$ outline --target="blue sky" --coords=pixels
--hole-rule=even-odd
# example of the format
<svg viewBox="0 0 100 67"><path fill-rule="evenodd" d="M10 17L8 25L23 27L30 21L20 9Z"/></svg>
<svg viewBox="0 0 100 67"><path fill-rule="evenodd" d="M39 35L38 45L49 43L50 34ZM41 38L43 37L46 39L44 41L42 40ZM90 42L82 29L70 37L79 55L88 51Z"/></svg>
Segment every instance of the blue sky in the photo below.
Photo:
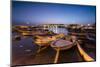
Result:
<svg viewBox="0 0 100 67"><path fill-rule="evenodd" d="M13 1L12 4L12 23L15 24L26 24L28 22L30 24L75 24L73 23L82 24L91 24L96 22L96 18L94 17L96 17L95 13L96 11L96 7L94 6L84 6L80 5L64 4L56 4L52 3L54 4L48 3L32 2L26 2L22 1L24 2L18 1Z"/></svg>

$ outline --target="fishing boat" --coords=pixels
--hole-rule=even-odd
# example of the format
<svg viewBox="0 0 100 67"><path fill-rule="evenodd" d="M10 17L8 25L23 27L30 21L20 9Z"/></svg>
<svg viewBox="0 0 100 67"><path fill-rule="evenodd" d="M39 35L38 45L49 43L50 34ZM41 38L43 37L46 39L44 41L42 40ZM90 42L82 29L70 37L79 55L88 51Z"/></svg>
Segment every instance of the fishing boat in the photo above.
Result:
<svg viewBox="0 0 100 67"><path fill-rule="evenodd" d="M61 50L65 50L70 49L73 45L74 44L70 41L65 40L61 39L59 39L57 40L52 42L50 46L56 50L56 54L54 59L54 63L57 63L58 61L59 55Z"/></svg>
<svg viewBox="0 0 100 67"><path fill-rule="evenodd" d="M60 39L64 37L66 35L62 34L57 34L59 35L49 36L40 36L38 35L32 38L35 38L33 39L34 43L36 43L39 47L38 51L36 52L38 53L43 50L47 48L50 44L52 42L58 39Z"/></svg>
<svg viewBox="0 0 100 67"><path fill-rule="evenodd" d="M37 45L41 46L45 46L49 43L51 42L64 37L64 34L57 34L59 35L49 36L40 36L38 35L34 37L34 41ZM50 45L51 44L49 44L49 45Z"/></svg>
<svg viewBox="0 0 100 67"><path fill-rule="evenodd" d="M55 49L65 50L71 48L73 45L74 44L70 41L65 40L61 39L54 41L51 43L51 47L53 47Z"/></svg>

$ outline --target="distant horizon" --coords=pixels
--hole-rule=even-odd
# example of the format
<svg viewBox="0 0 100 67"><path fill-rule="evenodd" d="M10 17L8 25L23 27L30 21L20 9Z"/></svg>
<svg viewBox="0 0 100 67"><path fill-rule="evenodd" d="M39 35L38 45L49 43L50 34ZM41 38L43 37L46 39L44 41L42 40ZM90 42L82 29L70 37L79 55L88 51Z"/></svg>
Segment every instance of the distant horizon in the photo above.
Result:
<svg viewBox="0 0 100 67"><path fill-rule="evenodd" d="M14 25L23 25L27 26L38 25L46 25L42 23L40 24L11 24ZM77 24L77 23L73 23L69 24L62 24L65 25ZM79 22L78 25L88 25L90 23L84 24L79 24ZM90 25L97 24L95 23L91 23ZM46 24L49 25L51 24ZM56 25L55 23L54 25ZM60 25L59 23L58 25Z"/></svg>

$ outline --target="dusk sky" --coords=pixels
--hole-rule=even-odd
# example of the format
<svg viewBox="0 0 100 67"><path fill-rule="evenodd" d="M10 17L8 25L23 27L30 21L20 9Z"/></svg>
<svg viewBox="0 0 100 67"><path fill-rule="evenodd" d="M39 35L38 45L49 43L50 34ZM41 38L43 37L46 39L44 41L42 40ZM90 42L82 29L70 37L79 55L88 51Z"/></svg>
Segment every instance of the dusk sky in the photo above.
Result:
<svg viewBox="0 0 100 67"><path fill-rule="evenodd" d="M77 5L61 4L53 4L47 3L31 2L25 2L17 1L13 1L12 4L12 24L19 24L17 25L29 23L30 24L74 24L72 23L76 24L74 23L81 24L92 24L96 22L96 13L95 15L96 11L96 7L94 6L87 6Z"/></svg>

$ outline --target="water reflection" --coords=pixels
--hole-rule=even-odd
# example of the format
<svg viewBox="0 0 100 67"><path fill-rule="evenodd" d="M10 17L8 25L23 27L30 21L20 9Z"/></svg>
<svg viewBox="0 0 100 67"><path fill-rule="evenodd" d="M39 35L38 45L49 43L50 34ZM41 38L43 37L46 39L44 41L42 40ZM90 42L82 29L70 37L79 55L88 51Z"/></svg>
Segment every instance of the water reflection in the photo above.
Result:
<svg viewBox="0 0 100 67"><path fill-rule="evenodd" d="M68 33L67 29L63 28L57 28L59 27L55 28L49 28L49 30L54 32L55 33L59 34L62 33L66 35L68 34Z"/></svg>

